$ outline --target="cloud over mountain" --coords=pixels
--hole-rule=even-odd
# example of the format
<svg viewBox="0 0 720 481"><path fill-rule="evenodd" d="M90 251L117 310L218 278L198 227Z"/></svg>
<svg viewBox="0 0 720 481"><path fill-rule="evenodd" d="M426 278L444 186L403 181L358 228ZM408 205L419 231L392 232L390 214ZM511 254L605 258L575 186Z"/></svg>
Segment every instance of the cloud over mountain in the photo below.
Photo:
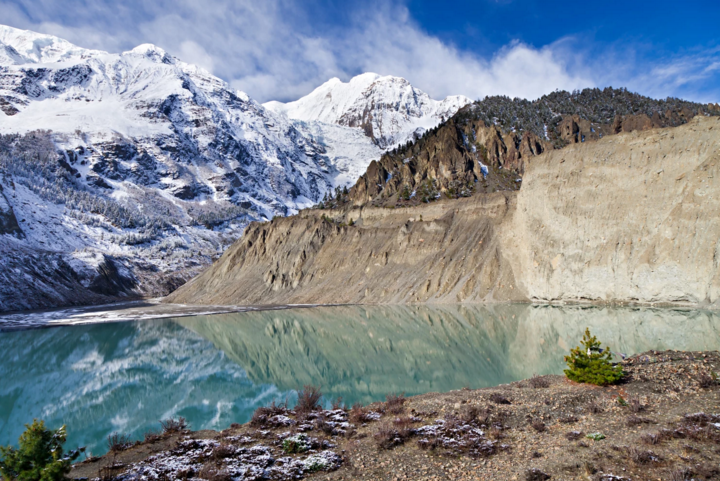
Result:
<svg viewBox="0 0 720 481"><path fill-rule="evenodd" d="M172 54L203 67L260 101L297 99L334 76L345 80L366 71L403 77L435 98L461 94L474 98L497 94L534 98L558 88L568 90L591 86L622 85L656 97L679 96L702 101L717 100L718 88L701 88L719 72L720 52L710 47L656 61L648 60L647 47L624 43L606 46L595 45L592 38L577 36L559 38L551 43L537 46L513 40L486 58L471 49L457 47L426 31L413 17L405 5L391 0L381 0L350 8L344 17L325 23L316 18L315 11L325 6L319 2L301 3L285 0L252 1L248 0L210 0L202 2L160 0L152 3L72 0L60 4L46 0L5 0L0 3L7 24L54 34L82 46L120 52L145 41L160 45Z"/></svg>

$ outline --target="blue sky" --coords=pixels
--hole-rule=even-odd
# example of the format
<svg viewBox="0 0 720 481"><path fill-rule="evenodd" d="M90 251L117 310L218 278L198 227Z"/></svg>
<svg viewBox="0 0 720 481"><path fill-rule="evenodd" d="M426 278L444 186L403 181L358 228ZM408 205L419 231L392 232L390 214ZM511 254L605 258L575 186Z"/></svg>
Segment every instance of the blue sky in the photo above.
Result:
<svg viewBox="0 0 720 481"><path fill-rule="evenodd" d="M674 2L633 0L578 3L527 0L430 1L426 0L368 0L361 2L330 0L156 0L152 1L72 0L0 0L0 23L57 35L82 46L120 53L142 43L153 43L186 61L199 64L260 101L297 99L333 76L345 80L365 71L401 76L437 98L460 93L475 98L496 94L534 98L553 90L600 86L622 86L655 97L676 96L704 102L720 102L720 0Z"/></svg>

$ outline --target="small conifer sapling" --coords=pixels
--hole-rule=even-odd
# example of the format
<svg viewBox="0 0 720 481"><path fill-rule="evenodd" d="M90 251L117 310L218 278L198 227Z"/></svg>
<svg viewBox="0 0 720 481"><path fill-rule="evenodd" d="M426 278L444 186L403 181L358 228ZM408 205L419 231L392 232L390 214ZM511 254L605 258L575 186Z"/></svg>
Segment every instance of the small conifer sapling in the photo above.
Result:
<svg viewBox="0 0 720 481"><path fill-rule="evenodd" d="M612 355L609 347L602 349L601 344L596 337L592 335L587 327L580 346L572 349L570 355L564 357L568 367L564 372L568 379L578 382L587 383L603 386L616 383L621 380L624 374L621 366L613 366L611 361Z"/></svg>

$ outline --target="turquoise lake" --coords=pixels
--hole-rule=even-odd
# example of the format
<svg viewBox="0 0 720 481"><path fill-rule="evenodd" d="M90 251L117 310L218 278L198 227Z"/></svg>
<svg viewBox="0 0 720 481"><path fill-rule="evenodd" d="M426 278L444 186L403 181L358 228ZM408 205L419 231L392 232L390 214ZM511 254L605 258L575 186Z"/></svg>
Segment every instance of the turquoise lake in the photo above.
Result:
<svg viewBox="0 0 720 481"><path fill-rule="evenodd" d="M415 394L492 386L541 374L562 374L564 354L578 343L586 326L616 353L633 354L653 349L714 350L720 346L720 313L700 310L633 308L557 307L530 305L499 305L495 306L464 306L322 307L58 327L0 333L0 445L15 444L25 425L35 418L43 419L52 427L67 425L69 436L67 447L84 446L95 455L106 453L106 437L116 431L140 440L147 430L159 429L158 420L183 415L194 429L224 429L232 423L248 422L253 410L274 400L294 402L295 390L306 384L319 385L328 400L341 396L346 404L383 400L388 393Z"/></svg>

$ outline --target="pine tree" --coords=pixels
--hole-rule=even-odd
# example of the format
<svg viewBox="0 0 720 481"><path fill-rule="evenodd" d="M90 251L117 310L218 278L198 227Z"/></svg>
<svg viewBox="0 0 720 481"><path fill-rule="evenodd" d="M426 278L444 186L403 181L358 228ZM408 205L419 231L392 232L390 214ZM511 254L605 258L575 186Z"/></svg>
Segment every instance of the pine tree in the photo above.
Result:
<svg viewBox="0 0 720 481"><path fill-rule="evenodd" d="M20 437L18 450L11 446L0 447L0 472L2 479L11 480L34 481L59 481L64 480L71 469L72 461L78 458L84 448L70 451L65 455L62 446L65 442L67 437L64 425L58 430L47 429L43 421L34 420L33 425L27 425L24 433Z"/></svg>
<svg viewBox="0 0 720 481"><path fill-rule="evenodd" d="M616 383L622 378L624 374L621 366L613 366L611 362L612 356L609 347L601 350L601 344L596 337L592 335L587 327L581 343L582 347L572 349L570 355L563 358L569 367L564 372L568 379L582 383L588 383L603 386Z"/></svg>

